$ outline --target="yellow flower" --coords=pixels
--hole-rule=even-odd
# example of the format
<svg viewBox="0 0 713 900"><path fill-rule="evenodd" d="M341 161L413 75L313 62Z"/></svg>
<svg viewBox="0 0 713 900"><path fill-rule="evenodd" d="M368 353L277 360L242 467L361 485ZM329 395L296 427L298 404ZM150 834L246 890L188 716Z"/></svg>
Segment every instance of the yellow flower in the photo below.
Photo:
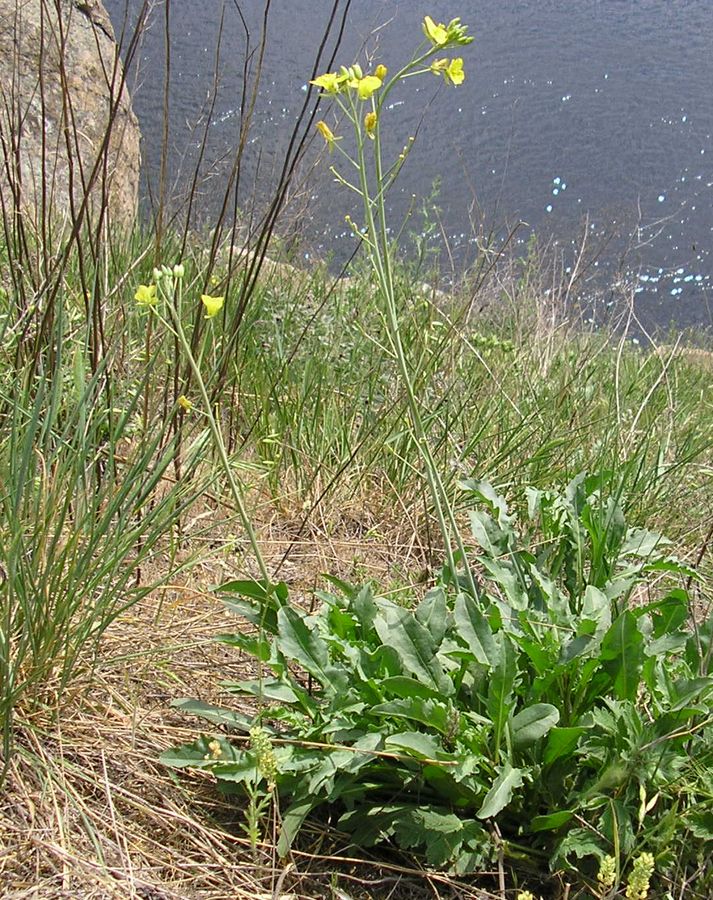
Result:
<svg viewBox="0 0 713 900"><path fill-rule="evenodd" d="M350 86L355 87L361 100L368 100L382 85L382 79L374 75L369 75L356 79Z"/></svg>
<svg viewBox="0 0 713 900"><path fill-rule="evenodd" d="M378 120L377 113L371 111L365 115L364 120L364 125L367 135L372 139L374 139L374 134Z"/></svg>
<svg viewBox="0 0 713 900"><path fill-rule="evenodd" d="M208 748L209 752L204 755L203 759L208 761L211 760L215 760L219 759L222 755L222 748L220 742L217 740L211 740L208 744Z"/></svg>
<svg viewBox="0 0 713 900"><path fill-rule="evenodd" d="M442 23L435 24L430 16L426 16L423 23L423 30L426 37L436 48L450 46L455 44L460 45L465 45L470 44L474 38L467 35L467 26L460 25L460 18L455 18L449 22L447 26Z"/></svg>
<svg viewBox="0 0 713 900"><path fill-rule="evenodd" d="M336 73L326 73L309 82L320 88L329 94L335 94L339 92L343 78Z"/></svg>
<svg viewBox="0 0 713 900"><path fill-rule="evenodd" d="M385 65L381 64L376 67L376 68L374 73L376 77L383 81L385 79L388 72L388 68Z"/></svg>
<svg viewBox="0 0 713 900"><path fill-rule="evenodd" d="M605 890L611 890L616 880L616 873L617 867L616 860L611 854L603 857L601 861L597 879Z"/></svg>
<svg viewBox="0 0 713 900"><path fill-rule="evenodd" d="M324 121L320 120L316 124L315 126L326 142L331 153L332 151L337 140L341 140L341 137L336 137L329 127Z"/></svg>
<svg viewBox="0 0 713 900"><path fill-rule="evenodd" d="M275 756L271 739L269 735L261 726L256 724L250 730L250 747L255 756L256 766L259 773L267 782L270 788L274 787L278 771L278 764Z"/></svg>
<svg viewBox="0 0 713 900"><path fill-rule="evenodd" d="M154 306L157 302L157 291L155 283L150 285L139 285L134 296L136 303L140 306Z"/></svg>
<svg viewBox="0 0 713 900"><path fill-rule="evenodd" d="M432 63L430 69L435 75L442 74L446 82L456 86L462 84L465 79L465 74L463 66L463 59L459 57L449 60L445 58L437 60Z"/></svg>
<svg viewBox="0 0 713 900"><path fill-rule="evenodd" d="M193 409L193 403L184 395L180 395L177 401L178 404L184 411L189 412Z"/></svg>
<svg viewBox="0 0 713 900"><path fill-rule="evenodd" d="M436 24L430 16L425 16L423 23L423 31L427 39L436 47L443 47L448 41L449 37L447 27L442 23Z"/></svg>
<svg viewBox="0 0 713 900"><path fill-rule="evenodd" d="M465 79L465 75L462 58L453 58L450 62L444 73L446 80L451 82L455 86L462 84Z"/></svg>
<svg viewBox="0 0 713 900"><path fill-rule="evenodd" d="M201 300L206 310L206 314L205 318L208 319L215 317L222 308L224 304L224 296L217 297L205 294L201 295Z"/></svg>
<svg viewBox="0 0 713 900"><path fill-rule="evenodd" d="M649 890L650 880L655 868L655 861L652 853L644 852L639 855L634 861L631 873L630 873L625 895L628 900L646 900Z"/></svg>

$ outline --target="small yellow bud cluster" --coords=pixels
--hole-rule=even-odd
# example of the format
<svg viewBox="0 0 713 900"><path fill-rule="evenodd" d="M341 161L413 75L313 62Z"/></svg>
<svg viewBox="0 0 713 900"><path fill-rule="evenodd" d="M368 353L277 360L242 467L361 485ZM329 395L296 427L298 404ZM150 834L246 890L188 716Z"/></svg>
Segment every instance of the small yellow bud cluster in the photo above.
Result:
<svg viewBox="0 0 713 900"><path fill-rule="evenodd" d="M535 895L527 889L526 891L522 891L518 892L516 900L536 900Z"/></svg>
<svg viewBox="0 0 713 900"><path fill-rule="evenodd" d="M440 48L455 45L465 45L469 44L473 41L473 37L467 35L467 26L460 25L460 18L455 18L446 25L442 23L435 23L431 16L425 16L422 27L425 36L435 48Z"/></svg>
<svg viewBox="0 0 713 900"><path fill-rule="evenodd" d="M604 890L608 891L613 887L616 880L617 866L615 858L610 855L604 857L601 861L597 879Z"/></svg>
<svg viewBox="0 0 713 900"><path fill-rule="evenodd" d="M274 787L278 770L275 755L270 737L264 729L260 725L255 725L250 730L250 747L255 756L256 766L259 773L267 782L270 789Z"/></svg>
<svg viewBox="0 0 713 900"><path fill-rule="evenodd" d="M210 751L203 756L204 760L218 760L222 755L222 749L220 741L213 739L208 744L208 751Z"/></svg>
<svg viewBox="0 0 713 900"><path fill-rule="evenodd" d="M634 862L629 878L625 895L628 900L647 900L651 877L654 871L655 863L653 854L646 852L640 854Z"/></svg>
<svg viewBox="0 0 713 900"><path fill-rule="evenodd" d="M138 285L134 297L136 304L141 307L153 307L157 305L158 299L158 286L165 282L165 288L169 291L173 291L175 281L183 279L185 275L185 268L182 263L178 263L171 268L164 265L153 268L153 283L147 285L143 284Z"/></svg>
<svg viewBox="0 0 713 900"><path fill-rule="evenodd" d="M378 66L373 75L365 74L359 65L355 64L349 68L342 66L339 73L326 73L309 82L318 87L327 94L332 94L344 93L350 90L356 91L359 100L368 100L378 90L382 87L383 81L388 71L387 67L383 65Z"/></svg>

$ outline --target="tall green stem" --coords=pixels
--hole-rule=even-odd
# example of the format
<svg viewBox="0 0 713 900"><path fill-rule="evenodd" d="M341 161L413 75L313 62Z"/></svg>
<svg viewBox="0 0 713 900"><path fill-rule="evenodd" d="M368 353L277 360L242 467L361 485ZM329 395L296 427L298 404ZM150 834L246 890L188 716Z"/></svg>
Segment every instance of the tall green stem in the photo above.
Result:
<svg viewBox="0 0 713 900"><path fill-rule="evenodd" d="M385 203L385 192L381 189L383 178L379 125L378 118L374 132L374 171L377 194L372 198L369 186L364 134L357 109L352 100L350 111L356 134L361 193L364 207L368 252L376 273L386 313L389 338L397 363L401 380L404 386L412 428L423 464L435 512L444 542L448 565L454 577L457 571L451 542L454 538L462 560L469 589L473 596L479 596L477 588L449 499L432 454L416 397L413 382L403 345L394 288L392 260ZM374 216L374 205L377 212L378 224Z"/></svg>
<svg viewBox="0 0 713 900"><path fill-rule="evenodd" d="M243 527L247 535L256 561L266 588L269 589L270 577L252 522L245 505L242 488L239 484L232 469L221 429L211 403L199 365L192 352L177 311L170 301L168 305L173 323L172 329L187 359L197 385L216 449Z"/></svg>

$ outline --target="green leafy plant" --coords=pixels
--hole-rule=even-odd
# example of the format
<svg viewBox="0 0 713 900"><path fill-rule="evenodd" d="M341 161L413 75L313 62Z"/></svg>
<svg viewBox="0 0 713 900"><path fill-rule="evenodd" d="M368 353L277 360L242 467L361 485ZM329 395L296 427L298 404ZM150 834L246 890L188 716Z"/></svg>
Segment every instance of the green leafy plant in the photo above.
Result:
<svg viewBox="0 0 713 900"><path fill-rule="evenodd" d="M330 578L334 591L317 592L318 608L310 614L290 604L286 586L231 581L219 590L229 608L262 633L256 637L242 630L219 639L256 657L271 674L260 680L222 684L231 693L256 696L269 705L258 714L274 748L276 793L283 807L279 850L285 854L306 817L330 808L334 822L362 847L391 839L404 849L423 850L428 864L463 873L483 867L498 848L514 862L596 873L597 861L612 853L624 862L636 851L655 852L660 869L683 851L686 831L700 827L705 783L689 763L692 754L709 773L712 747L708 699L713 689L709 655L713 619L693 633L687 630L688 596L680 587L657 590L654 599L633 603L636 590L657 573L689 575L689 570L664 552L666 543L656 534L626 527L619 505L598 489L603 480L578 477L562 492L531 492L523 539L504 500L486 483L467 483L467 493L480 501L470 514L483 577L480 603L459 586L451 571L410 610L366 586L356 587ZM249 729L250 720L231 711L184 699L175 705L223 728L220 759L206 758L207 737L163 755L166 765L210 769L224 792L241 794L256 776L255 752L230 734ZM691 847L685 864L695 864Z"/></svg>

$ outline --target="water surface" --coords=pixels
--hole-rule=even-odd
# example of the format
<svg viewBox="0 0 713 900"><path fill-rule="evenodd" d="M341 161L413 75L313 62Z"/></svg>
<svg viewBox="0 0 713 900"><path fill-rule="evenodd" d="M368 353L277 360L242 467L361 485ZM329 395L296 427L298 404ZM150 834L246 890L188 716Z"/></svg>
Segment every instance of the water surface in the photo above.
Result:
<svg viewBox="0 0 713 900"><path fill-rule="evenodd" d="M623 276L630 280L644 325L710 326L713 321L711 243L713 236L713 6L709 0L491 0L423 3L418 0L354 0L338 61L350 63L365 45L382 62L397 67L420 39L420 21L426 12L442 22L460 14L477 39L463 50L468 76L463 87L439 89L435 78L414 79L402 87L388 112L389 150L396 153L427 111L414 150L389 201L394 224L438 179L439 224L457 266L475 251L473 221L504 234L518 221L525 222L515 237L524 248L533 230L543 239L551 234L564 248L580 241L583 222L591 248L606 247L590 272L607 271L598 283ZM216 62L216 43L222 17L222 50L218 63L220 84L208 128L208 159L229 157L236 141L245 38L234 0L174 0L171 4L171 175L183 187L200 140ZM273 0L268 24L269 44L246 172L266 191L305 96L306 85L319 37L332 4L323 0ZM308 201L291 226L304 255L346 257L354 241L342 222L351 201L321 168L302 197ZM155 185L158 173L163 95L163 10L161 5L143 44L134 104L142 126L147 177ZM224 183L224 165L216 164L214 177L201 186L200 209L209 222ZM255 40L259 31L262 0L239 4ZM104 0L118 30L122 26L127 0ZM129 15L141 4L128 0Z"/></svg>

